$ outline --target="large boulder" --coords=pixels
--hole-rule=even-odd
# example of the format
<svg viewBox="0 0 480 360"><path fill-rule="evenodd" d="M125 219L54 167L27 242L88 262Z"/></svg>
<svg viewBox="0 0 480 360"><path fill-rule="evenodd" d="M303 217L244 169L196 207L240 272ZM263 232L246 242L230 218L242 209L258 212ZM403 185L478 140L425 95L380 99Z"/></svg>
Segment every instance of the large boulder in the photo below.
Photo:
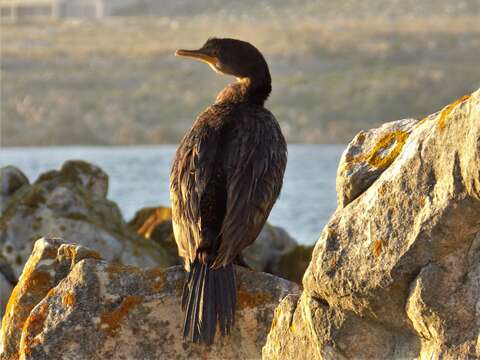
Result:
<svg viewBox="0 0 480 360"><path fill-rule="evenodd" d="M138 235L127 226L117 205L106 198L108 187L108 175L97 166L81 161L67 161L59 169L42 174L33 184L29 184L20 171L10 166L3 169L1 178L4 185L2 196L8 196L8 200L0 216L0 273L11 285L15 285L28 257L32 250L35 240L43 236L67 238L74 243L80 244L101 252L107 260L142 266L151 266L155 265L166 266L170 265L168 253L161 246ZM0 319L5 307L0 303ZM6 283L3 290L8 291L9 287ZM8 297L9 293L2 293L2 297Z"/></svg>
<svg viewBox="0 0 480 360"><path fill-rule="evenodd" d="M283 228L266 223L258 237L252 245L244 249L238 260L241 264L258 271L267 272L290 280L299 283L310 260L313 246L306 246L298 245L296 241ZM171 208L159 206L160 207L150 207L139 210L128 224L139 235L158 244L167 252L169 264L172 265L182 264L177 248L174 237L171 216Z"/></svg>
<svg viewBox="0 0 480 360"><path fill-rule="evenodd" d="M344 200L325 227L315 247L310 264L303 279L304 291L301 296L288 296L277 309L268 340L263 350L263 359L298 359L298 349L302 349L302 359L472 359L480 356L480 89L420 121L401 121L373 131L380 142L363 147L357 154L364 171L343 171L355 158L343 157L339 172L346 179L339 179L339 196ZM372 181L363 182L347 177L362 176L369 173L375 174Z"/></svg>
<svg viewBox="0 0 480 360"><path fill-rule="evenodd" d="M164 270L159 268L144 269L116 264L101 260L99 254L84 247L64 244L56 240L40 239L37 243L10 300L0 335L0 354L2 359L130 359L259 359L272 320L274 308L283 297L290 293L298 293L298 286L285 280L266 274L236 268L238 299L235 325L230 336L216 341L212 347L196 345L182 339L181 332L183 316L181 310L181 294L184 276L182 267L178 266Z"/></svg>
<svg viewBox="0 0 480 360"><path fill-rule="evenodd" d="M15 192L0 217L0 253L10 264L17 278L20 274L33 246L35 240L43 236L68 238L71 242L86 246L101 252L109 260L144 266L165 265L166 255L161 247L147 241L130 230L124 221L117 205L106 198L108 186L108 176L97 166L81 161L66 161L59 170L53 170L41 175L32 185L25 185Z"/></svg>

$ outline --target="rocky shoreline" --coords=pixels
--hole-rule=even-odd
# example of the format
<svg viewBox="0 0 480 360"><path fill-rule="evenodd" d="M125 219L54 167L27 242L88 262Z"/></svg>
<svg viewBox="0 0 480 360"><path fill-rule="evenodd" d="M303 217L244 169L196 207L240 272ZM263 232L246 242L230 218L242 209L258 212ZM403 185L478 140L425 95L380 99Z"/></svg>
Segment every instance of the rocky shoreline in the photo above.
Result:
<svg viewBox="0 0 480 360"><path fill-rule="evenodd" d="M117 204L107 198L108 188L108 175L100 168L84 161L72 160L64 163L59 170L53 170L42 174L31 184L21 170L11 165L0 169L1 197L0 238L0 316L4 312L9 295L16 284L37 239L44 237L66 239L70 243L84 246L99 252L107 261L143 267L157 266L164 268L181 264L173 236L170 208L165 207L141 208L128 223L124 220ZM299 283L309 261L313 247L302 247L282 228L267 224L254 244L245 250L238 262L252 269L272 273Z"/></svg>
<svg viewBox="0 0 480 360"><path fill-rule="evenodd" d="M80 161L69 161L59 169L42 175L31 185L19 169L9 167L1 169L0 266L0 304L3 308L11 291L0 334L0 356L1 360L66 358L77 359L193 359L300 359L475 359L480 355L480 89L421 120L408 119L387 123L376 129L360 132L347 147L340 162L337 174L338 207L325 227L313 250L301 247L280 228L268 224L257 241L239 260L253 269L271 272L278 276L236 268L239 290L238 322L232 335L208 349L183 342L180 335L181 317L179 299L183 274L173 241L169 208L142 208L129 223L124 221L116 204L107 199L108 177L99 167ZM303 275L302 288L282 276L298 282Z"/></svg>

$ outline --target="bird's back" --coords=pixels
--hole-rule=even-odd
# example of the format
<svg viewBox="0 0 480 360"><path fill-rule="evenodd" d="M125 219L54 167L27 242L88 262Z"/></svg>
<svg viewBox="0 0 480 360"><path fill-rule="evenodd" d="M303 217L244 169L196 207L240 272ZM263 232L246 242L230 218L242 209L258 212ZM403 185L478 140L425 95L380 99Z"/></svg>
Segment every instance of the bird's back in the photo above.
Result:
<svg viewBox="0 0 480 360"><path fill-rule="evenodd" d="M217 265L231 261L245 247L254 241L262 227L280 191L286 163L286 144L277 121L269 111L260 106L248 104L215 104L206 109L197 119L192 127L184 137L177 151L171 174L171 192L174 228L180 255L185 258L187 264L193 262L205 231L202 226L212 225L211 217L220 222L217 230L222 233L215 260ZM202 208L202 199L205 195L217 203L211 205L219 208L223 211L209 212ZM211 191L213 185L215 194L220 194L216 200ZM223 189L225 205L220 204L222 197Z"/></svg>

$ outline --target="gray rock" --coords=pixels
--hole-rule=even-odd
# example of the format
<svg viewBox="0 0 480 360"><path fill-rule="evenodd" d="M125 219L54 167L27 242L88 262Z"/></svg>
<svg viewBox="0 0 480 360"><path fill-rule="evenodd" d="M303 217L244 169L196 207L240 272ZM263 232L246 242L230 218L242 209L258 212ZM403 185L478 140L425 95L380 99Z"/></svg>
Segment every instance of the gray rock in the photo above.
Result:
<svg viewBox="0 0 480 360"><path fill-rule="evenodd" d="M285 280L263 273L259 273L237 268L238 302L235 325L230 337L217 339L216 343L209 348L183 341L181 334L182 318L180 299L184 275L180 265L166 270L158 268L144 269L104 262L88 249L44 239L38 241L24 271L20 282L14 290L15 298L10 300L12 317L5 317L0 338L0 354L7 359L92 359L259 359L271 322L274 308L283 297L290 293L298 293L298 286ZM35 284L36 279L44 277L40 290Z"/></svg>
<svg viewBox="0 0 480 360"><path fill-rule="evenodd" d="M480 89L470 96L464 97L419 122L409 130L409 135L398 154L369 187L345 207L339 207L325 227L315 247L310 264L303 279L304 290L301 297L287 297L277 309L263 354L264 359L298 359L298 349L302 349L302 357L306 359L472 359L480 357L480 137Z"/></svg>
<svg viewBox="0 0 480 360"><path fill-rule="evenodd" d="M14 195L7 208L0 218L0 252L11 265L17 277L18 277L32 249L34 241L43 236L67 238L71 241L89 247L102 253L107 260L113 260L128 264L147 266L162 265L165 258L164 250L138 236L128 228L117 205L105 198L108 181L106 174L97 167L81 161L68 161L57 171L51 171L40 176L38 180L30 186L25 186Z"/></svg>
<svg viewBox="0 0 480 360"><path fill-rule="evenodd" d="M264 271L287 279L299 283L307 267L310 260L313 247L305 247L297 243L284 228L266 223L258 237L252 245L244 249L241 255L244 262L247 266L258 271Z"/></svg>
<svg viewBox="0 0 480 360"><path fill-rule="evenodd" d="M57 171L51 171L41 175L37 181L31 185L25 184L14 193L0 217L0 270L12 284L16 282L32 250L34 241L42 236L67 238L74 243L80 244L101 252L107 260L142 266L168 265L166 252L158 245L139 236L127 226L117 205L105 197L108 187L108 177L100 168L81 161L68 161ZM4 264L8 264L9 274L3 272Z"/></svg>
<svg viewBox="0 0 480 360"><path fill-rule="evenodd" d="M13 194L23 186L29 184L28 179L22 171L13 166L6 166L1 168L0 169L0 214L3 212L7 205L8 200L10 199Z"/></svg>

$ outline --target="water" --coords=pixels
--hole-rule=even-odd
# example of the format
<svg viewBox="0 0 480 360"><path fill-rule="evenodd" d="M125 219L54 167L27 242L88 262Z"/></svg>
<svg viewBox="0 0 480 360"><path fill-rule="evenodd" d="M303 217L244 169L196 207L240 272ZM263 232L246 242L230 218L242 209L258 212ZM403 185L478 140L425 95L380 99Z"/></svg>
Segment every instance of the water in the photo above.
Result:
<svg viewBox="0 0 480 360"><path fill-rule="evenodd" d="M0 166L13 165L19 168L33 181L42 173L48 170L58 168L65 160L80 159L96 164L105 170L110 179L109 198L117 202L122 210L125 219L130 220L135 212L142 207L164 205L169 205L169 171L176 146L171 145L159 146L111 147L57 147L35 148L1 148L0 153ZM269 219L272 224L284 227L295 239L304 244L313 244L336 207L335 182L335 175L339 159L344 145L290 145L288 163L281 195L274 207Z"/></svg>

